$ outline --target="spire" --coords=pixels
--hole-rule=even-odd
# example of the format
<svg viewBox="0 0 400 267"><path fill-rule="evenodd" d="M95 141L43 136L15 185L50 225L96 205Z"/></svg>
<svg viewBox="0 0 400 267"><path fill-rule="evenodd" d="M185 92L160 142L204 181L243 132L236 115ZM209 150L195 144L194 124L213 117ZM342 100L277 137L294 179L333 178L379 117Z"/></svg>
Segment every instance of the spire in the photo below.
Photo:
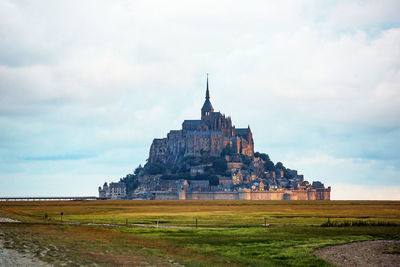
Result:
<svg viewBox="0 0 400 267"><path fill-rule="evenodd" d="M207 81L206 94L205 101L201 110L202 112L202 119L205 116L211 115L214 111L214 110L211 103L209 99L210 99L209 92L208 74L207 72Z"/></svg>
<svg viewBox="0 0 400 267"><path fill-rule="evenodd" d="M208 76L208 72L207 74L207 83L206 96L206 100L209 100L210 96L209 98L209 89Z"/></svg>

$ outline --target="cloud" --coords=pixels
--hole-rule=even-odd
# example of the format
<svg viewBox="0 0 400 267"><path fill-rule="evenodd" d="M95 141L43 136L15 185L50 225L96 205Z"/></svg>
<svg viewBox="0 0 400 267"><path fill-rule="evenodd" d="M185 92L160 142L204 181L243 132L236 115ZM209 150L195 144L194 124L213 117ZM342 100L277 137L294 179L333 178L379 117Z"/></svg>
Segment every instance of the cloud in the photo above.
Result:
<svg viewBox="0 0 400 267"><path fill-rule="evenodd" d="M400 200L400 187L396 186L397 187L392 187L384 186L378 187L361 185L343 184L336 184L331 194L331 199L338 200L396 200Z"/></svg>
<svg viewBox="0 0 400 267"><path fill-rule="evenodd" d="M316 1L281 1L277 4L254 0L251 4L227 1L166 2L162 1L119 1L111 3L106 1L64 2L43 1L35 4L3 0L0 7L0 185L11 190L13 186L8 180L11 172L19 183L32 183L31 176L44 187L55 174L64 185L70 180L65 177L82 177L82 172L92 179L85 189L88 193L107 176L120 177L145 161L152 138L165 136L168 130L180 128L183 119L197 119L204 97L205 73L210 72L211 98L214 107L232 117L237 127L252 126L257 150L268 152L273 160L288 162L312 179L322 177L331 185L336 177L342 184L351 182L377 186L375 173L380 173L381 186L387 184L398 185L400 122L400 69L400 47L399 4L395 1L342 1L327 3ZM54 175L44 173L50 167ZM77 156L75 160L68 159L68 155ZM310 160L322 158L323 162Z"/></svg>
<svg viewBox="0 0 400 267"><path fill-rule="evenodd" d="M24 158L24 160L33 161L49 161L66 160L77 160L84 159L92 157L88 155L81 155L77 154L75 155L52 155L48 156L30 157Z"/></svg>
<svg viewBox="0 0 400 267"><path fill-rule="evenodd" d="M355 28L360 27L374 27L378 28L382 25L387 26L400 24L400 20L396 12L400 9L400 5L398 1L392 0L386 0L384 1L343 1L334 6L328 16L327 20L329 24L338 27L344 27L346 28L351 27Z"/></svg>
<svg viewBox="0 0 400 267"><path fill-rule="evenodd" d="M283 161L284 164L298 170L310 180L319 180L335 188L344 184L355 186L368 187L376 189L390 187L399 188L399 179L400 175L399 160L380 160L360 158L337 158L321 151L314 151L301 156L297 155L286 155ZM347 194L345 191L339 194L343 196Z"/></svg>

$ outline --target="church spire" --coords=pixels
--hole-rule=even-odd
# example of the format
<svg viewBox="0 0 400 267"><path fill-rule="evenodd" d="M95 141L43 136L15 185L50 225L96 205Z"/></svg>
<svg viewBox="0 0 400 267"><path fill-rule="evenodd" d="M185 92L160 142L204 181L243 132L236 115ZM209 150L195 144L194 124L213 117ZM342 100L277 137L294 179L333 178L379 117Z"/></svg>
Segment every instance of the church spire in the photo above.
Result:
<svg viewBox="0 0 400 267"><path fill-rule="evenodd" d="M202 119L203 117L211 115L214 111L214 110L211 103L209 99L210 99L209 92L208 74L207 72L207 79L206 96L205 101L201 110Z"/></svg>
<svg viewBox="0 0 400 267"><path fill-rule="evenodd" d="M208 72L207 74L207 81L206 96L206 100L209 100L210 96L209 98L209 89L208 76Z"/></svg>

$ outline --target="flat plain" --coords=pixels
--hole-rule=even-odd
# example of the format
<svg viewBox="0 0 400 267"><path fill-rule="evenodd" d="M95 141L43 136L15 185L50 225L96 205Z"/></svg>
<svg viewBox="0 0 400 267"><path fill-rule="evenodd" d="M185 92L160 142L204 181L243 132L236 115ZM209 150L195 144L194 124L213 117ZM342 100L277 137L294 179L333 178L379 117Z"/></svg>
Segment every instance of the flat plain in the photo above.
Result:
<svg viewBox="0 0 400 267"><path fill-rule="evenodd" d="M43 261L57 265L109 265L142 266L150 265L163 266L173 265L198 266L332 266L328 262L316 257L313 253L316 249L331 245L342 244L357 241L387 239L400 239L400 201L147 201L124 201L42 201L0 202L1 216L18 220L22 223L1 223L0 227L6 247L31 253Z"/></svg>

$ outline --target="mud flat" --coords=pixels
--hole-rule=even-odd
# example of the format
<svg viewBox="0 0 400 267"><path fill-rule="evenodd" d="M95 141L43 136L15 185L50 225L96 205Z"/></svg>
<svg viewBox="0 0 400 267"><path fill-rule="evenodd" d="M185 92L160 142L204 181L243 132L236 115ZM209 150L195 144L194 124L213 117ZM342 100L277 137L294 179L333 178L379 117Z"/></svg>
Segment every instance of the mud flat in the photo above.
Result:
<svg viewBox="0 0 400 267"><path fill-rule="evenodd" d="M400 254L392 254L386 253L386 250L399 244L400 240L378 240L374 241L370 241L356 242L342 245L326 247L316 251L314 254L319 257L324 259L336 265L345 267L356 266L386 266L391 267L396 266L400 266Z"/></svg>

